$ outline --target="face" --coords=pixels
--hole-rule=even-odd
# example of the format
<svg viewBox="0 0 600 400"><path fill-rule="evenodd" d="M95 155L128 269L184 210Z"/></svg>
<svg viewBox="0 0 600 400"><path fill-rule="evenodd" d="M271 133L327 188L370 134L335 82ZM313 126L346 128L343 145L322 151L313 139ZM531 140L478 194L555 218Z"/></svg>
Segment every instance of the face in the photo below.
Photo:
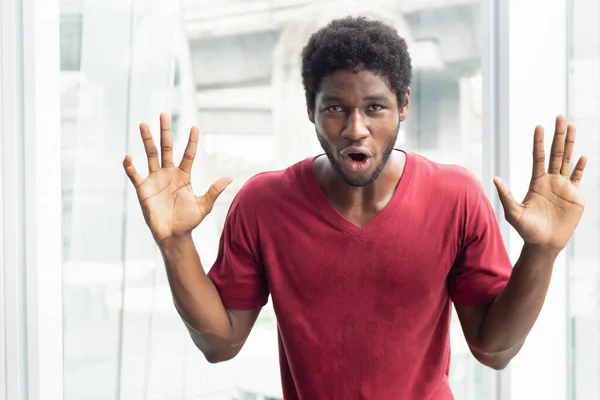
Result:
<svg viewBox="0 0 600 400"><path fill-rule="evenodd" d="M323 79L320 90L316 96L314 110L309 110L309 118L315 125L319 141L332 166L347 184L357 187L365 186L375 181L383 169L394 148L401 122L405 120L409 108L410 92L406 96L405 105L400 109L395 92L391 90L386 78L379 76L368 70L362 69L357 72L340 70Z"/></svg>

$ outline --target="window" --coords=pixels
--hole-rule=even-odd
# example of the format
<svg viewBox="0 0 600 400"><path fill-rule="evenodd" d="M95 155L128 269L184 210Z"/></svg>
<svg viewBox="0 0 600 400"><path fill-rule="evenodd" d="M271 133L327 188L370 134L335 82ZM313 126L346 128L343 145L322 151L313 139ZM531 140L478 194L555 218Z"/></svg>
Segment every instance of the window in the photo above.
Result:
<svg viewBox="0 0 600 400"><path fill-rule="evenodd" d="M217 3L199 0L184 0L182 10L171 0L88 0L61 0L61 86L64 289L64 376L66 400L84 399L277 399L281 397L277 352L276 323L272 307L267 304L240 355L226 364L208 365L193 345L172 304L163 264L120 164L125 153L131 153L141 175L145 173L143 150L136 125L148 121L157 135L159 112L167 111L174 115L175 151L181 155L190 125L199 124L202 140L193 174L195 190L201 193L214 177L230 174L237 179L194 235L204 265L208 270L216 255L217 243L232 196L249 177L261 171L283 167L321 150L307 118L300 76L300 52L312 32L323 22L342 15L316 1L253 2ZM414 62L413 101L409 117L400 134L398 145L436 160L464 165L480 177L482 173L480 3L457 1L438 8L435 1L371 1L368 8L355 10L395 25L408 40ZM452 360L451 383L457 399L486 399L482 382L484 370L469 353L457 320L452 325Z"/></svg>
<svg viewBox="0 0 600 400"><path fill-rule="evenodd" d="M179 9L172 1L65 1L61 2L61 53L62 191L64 333L64 399L105 399L164 398L184 390L186 378L182 372L188 350L183 327L173 312L172 304L165 295L165 281L157 275L164 271L152 239L140 213L120 164L126 151L141 161L137 124L148 121L156 132L158 114L168 108L186 124L191 119L182 100L191 97L173 89L175 60L181 54L176 38L186 38L178 31Z"/></svg>
<svg viewBox="0 0 600 400"><path fill-rule="evenodd" d="M596 161L600 158L600 119L599 115L600 101L600 4L593 0L569 0L569 17L570 30L569 41L568 80L569 94L568 101L569 119L576 124L579 133L577 145L580 153L585 153L589 160L583 185L586 202L585 213L572 241L569 253L569 313L570 335L570 400L596 399L600 397L600 306L600 214L600 170Z"/></svg>

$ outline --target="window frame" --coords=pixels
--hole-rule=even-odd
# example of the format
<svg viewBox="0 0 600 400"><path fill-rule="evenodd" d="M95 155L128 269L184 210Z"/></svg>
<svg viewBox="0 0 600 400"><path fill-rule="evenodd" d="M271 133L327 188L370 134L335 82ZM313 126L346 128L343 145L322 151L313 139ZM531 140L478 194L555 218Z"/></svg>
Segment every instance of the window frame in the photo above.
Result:
<svg viewBox="0 0 600 400"><path fill-rule="evenodd" d="M60 105L59 46L59 0L0 0L0 49L0 86L2 157L3 162L2 175L3 192L0 200L3 211L2 227L3 239L3 288L0 303L3 307L3 350L6 362L2 377L6 391L0 397L13 400L32 400L63 397L62 353L62 274L60 217L61 207L60 176Z"/></svg>
<svg viewBox="0 0 600 400"><path fill-rule="evenodd" d="M522 199L527 191L531 174L533 131L537 124L544 125L546 133L545 144L547 158L554 130L555 115L566 114L567 83L567 0L533 0L526 2L518 2L514 0L489 0L494 2L498 20L496 77L491 80L497 87L494 125L497 148L494 175L499 175L507 182L517 200ZM568 321L567 317L568 281L565 255L568 251L562 251L555 263L552 279L545 303L538 319L521 351L504 371L496 373L496 400L535 398L566 398L568 387ZM523 243L517 232L506 224L501 206L495 193L496 208L506 244L513 263L518 259ZM494 190L489 182L488 188L491 194Z"/></svg>

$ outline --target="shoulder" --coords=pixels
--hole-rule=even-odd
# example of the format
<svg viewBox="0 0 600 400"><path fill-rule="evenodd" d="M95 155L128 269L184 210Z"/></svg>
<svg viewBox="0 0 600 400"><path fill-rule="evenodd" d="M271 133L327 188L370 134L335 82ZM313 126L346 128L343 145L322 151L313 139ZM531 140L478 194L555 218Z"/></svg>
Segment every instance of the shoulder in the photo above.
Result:
<svg viewBox="0 0 600 400"><path fill-rule="evenodd" d="M419 179L424 183L433 187L441 192L460 197L484 194L483 186L479 178L473 172L462 166L454 164L446 164L433 161L421 155L415 155Z"/></svg>
<svg viewBox="0 0 600 400"><path fill-rule="evenodd" d="M243 184L236 195L234 201L244 207L250 207L254 209L260 209L272 205L272 201L280 198L302 187L299 182L303 177L303 171L306 165L310 160L306 159L284 169L267 171L254 175Z"/></svg>
<svg viewBox="0 0 600 400"><path fill-rule="evenodd" d="M460 165L438 163L416 155L419 172L419 185L423 184L421 192L432 192L430 200L434 199L433 204L439 205L440 213L446 212L459 229L459 237L465 235L472 235L478 228L486 229L492 221L495 221L495 212L480 180L473 172Z"/></svg>

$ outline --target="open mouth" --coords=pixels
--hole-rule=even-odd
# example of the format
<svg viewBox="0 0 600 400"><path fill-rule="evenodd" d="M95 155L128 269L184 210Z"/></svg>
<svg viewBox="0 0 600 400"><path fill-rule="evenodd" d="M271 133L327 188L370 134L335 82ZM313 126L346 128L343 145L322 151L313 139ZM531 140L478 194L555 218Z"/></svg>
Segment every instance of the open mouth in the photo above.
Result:
<svg viewBox="0 0 600 400"><path fill-rule="evenodd" d="M348 148L341 152L343 157L343 162L347 170L357 173L366 171L370 166L372 162L372 154L369 149L365 148Z"/></svg>
<svg viewBox="0 0 600 400"><path fill-rule="evenodd" d="M361 153L349 153L348 155L353 161L358 162L362 162L366 160L367 158L367 156L365 154Z"/></svg>

